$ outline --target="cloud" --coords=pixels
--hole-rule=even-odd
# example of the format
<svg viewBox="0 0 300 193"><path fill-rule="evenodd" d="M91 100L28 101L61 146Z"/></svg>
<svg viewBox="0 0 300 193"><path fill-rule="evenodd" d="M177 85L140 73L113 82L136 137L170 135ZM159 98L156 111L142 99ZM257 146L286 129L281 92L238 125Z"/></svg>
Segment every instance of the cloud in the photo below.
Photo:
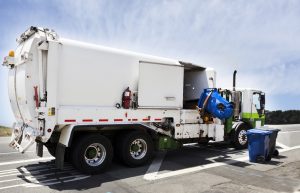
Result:
<svg viewBox="0 0 300 193"><path fill-rule="evenodd" d="M188 60L216 68L218 72L218 85L223 86L231 86L231 73L236 68L240 70L239 76L241 76L239 85L247 87L259 87L275 94L284 92L289 93L300 94L299 84L295 84L299 80L297 76L288 76L299 73L298 69L300 58L300 38L298 38L300 30L300 1L276 1L272 0L266 1L196 1L190 0L170 1L87 1L63 1L63 4L58 3L58 9L70 17L67 21L68 25L73 26L77 38L97 43L104 43L112 46L147 52L147 53ZM282 89L287 82L291 82L295 89Z"/></svg>
<svg viewBox="0 0 300 193"><path fill-rule="evenodd" d="M46 3L35 0L18 2L18 5L12 4L0 14L3 18L12 17L12 8L17 9L12 28L0 32L6 35L4 39L14 40L16 32L21 33L30 25L38 25L53 28L62 37L73 39L160 56L174 58L216 68L218 87L232 87L232 71L238 69L237 86L242 87L259 88L265 90L270 99L267 108L271 109L291 107L290 103L295 103L295 108L300 109L300 101L293 101L300 97L300 86L299 82L300 66L300 1L294 0L237 1L217 0L188 0L174 1L168 0L138 1L124 0L120 1L102 0L54 0ZM293 100L289 100L285 103L279 104L277 99L282 99L281 95L293 95ZM10 41L6 41L0 47L2 48ZM13 33L9 33L12 29Z"/></svg>

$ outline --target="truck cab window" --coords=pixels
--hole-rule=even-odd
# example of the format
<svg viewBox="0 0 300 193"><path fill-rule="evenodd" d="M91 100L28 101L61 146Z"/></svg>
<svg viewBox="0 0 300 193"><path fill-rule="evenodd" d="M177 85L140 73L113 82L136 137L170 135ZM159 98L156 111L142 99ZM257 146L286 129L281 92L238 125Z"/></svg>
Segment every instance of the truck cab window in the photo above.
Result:
<svg viewBox="0 0 300 193"><path fill-rule="evenodd" d="M255 105L256 109L259 114L262 114L264 110L264 108L265 104L264 106L265 97L264 93L253 93L253 104Z"/></svg>

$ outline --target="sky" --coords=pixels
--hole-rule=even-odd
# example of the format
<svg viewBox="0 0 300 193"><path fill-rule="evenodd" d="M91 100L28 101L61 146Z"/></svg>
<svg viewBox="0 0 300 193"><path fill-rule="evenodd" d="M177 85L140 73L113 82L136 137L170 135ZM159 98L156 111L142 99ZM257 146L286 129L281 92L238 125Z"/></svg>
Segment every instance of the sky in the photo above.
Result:
<svg viewBox="0 0 300 193"><path fill-rule="evenodd" d="M53 29L62 37L122 49L186 61L213 68L217 71L217 87L225 87L230 88L232 84L232 74L235 68L238 72L237 77L237 87L261 89L266 92L266 110L300 110L300 1L296 0L208 0L154 0L150 1L128 0L52 0L45 1L35 0L0 0L0 58L5 57L10 49L15 49L17 45L15 39L30 26L38 26ZM14 120L10 107L7 89L7 76L8 70L0 65L0 125L10 126Z"/></svg>

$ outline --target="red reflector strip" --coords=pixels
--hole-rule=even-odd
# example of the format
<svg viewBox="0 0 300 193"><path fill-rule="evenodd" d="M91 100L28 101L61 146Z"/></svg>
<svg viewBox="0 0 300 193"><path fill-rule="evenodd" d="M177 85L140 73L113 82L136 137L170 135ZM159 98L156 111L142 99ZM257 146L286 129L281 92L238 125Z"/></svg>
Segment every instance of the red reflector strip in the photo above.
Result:
<svg viewBox="0 0 300 193"><path fill-rule="evenodd" d="M161 121L163 119L159 118L156 118L153 120L157 121Z"/></svg>
<svg viewBox="0 0 300 193"><path fill-rule="evenodd" d="M108 122L108 119L99 119L99 122Z"/></svg>
<svg viewBox="0 0 300 193"><path fill-rule="evenodd" d="M143 121L150 121L150 119L148 118L144 118Z"/></svg>
<svg viewBox="0 0 300 193"><path fill-rule="evenodd" d="M119 122L124 120L123 119L114 119L115 122Z"/></svg>
<svg viewBox="0 0 300 193"><path fill-rule="evenodd" d="M138 119L132 119L132 121L138 121Z"/></svg>
<svg viewBox="0 0 300 193"><path fill-rule="evenodd" d="M84 119L81 121L86 122L93 122L93 119Z"/></svg>
<svg viewBox="0 0 300 193"><path fill-rule="evenodd" d="M65 120L65 122L76 122L76 120L74 119L67 119L69 120Z"/></svg>

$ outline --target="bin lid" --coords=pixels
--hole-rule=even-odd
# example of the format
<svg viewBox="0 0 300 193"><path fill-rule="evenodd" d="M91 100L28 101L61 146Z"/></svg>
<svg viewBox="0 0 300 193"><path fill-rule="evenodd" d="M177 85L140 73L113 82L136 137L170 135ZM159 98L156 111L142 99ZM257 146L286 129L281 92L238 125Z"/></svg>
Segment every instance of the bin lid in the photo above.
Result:
<svg viewBox="0 0 300 193"><path fill-rule="evenodd" d="M268 135L272 134L272 131L265 130L259 129L251 129L247 131L248 136L249 135L253 134Z"/></svg>
<svg viewBox="0 0 300 193"><path fill-rule="evenodd" d="M269 127L268 126L264 126L259 128L260 129L270 131L275 132L273 131L277 132L281 131L281 129Z"/></svg>

